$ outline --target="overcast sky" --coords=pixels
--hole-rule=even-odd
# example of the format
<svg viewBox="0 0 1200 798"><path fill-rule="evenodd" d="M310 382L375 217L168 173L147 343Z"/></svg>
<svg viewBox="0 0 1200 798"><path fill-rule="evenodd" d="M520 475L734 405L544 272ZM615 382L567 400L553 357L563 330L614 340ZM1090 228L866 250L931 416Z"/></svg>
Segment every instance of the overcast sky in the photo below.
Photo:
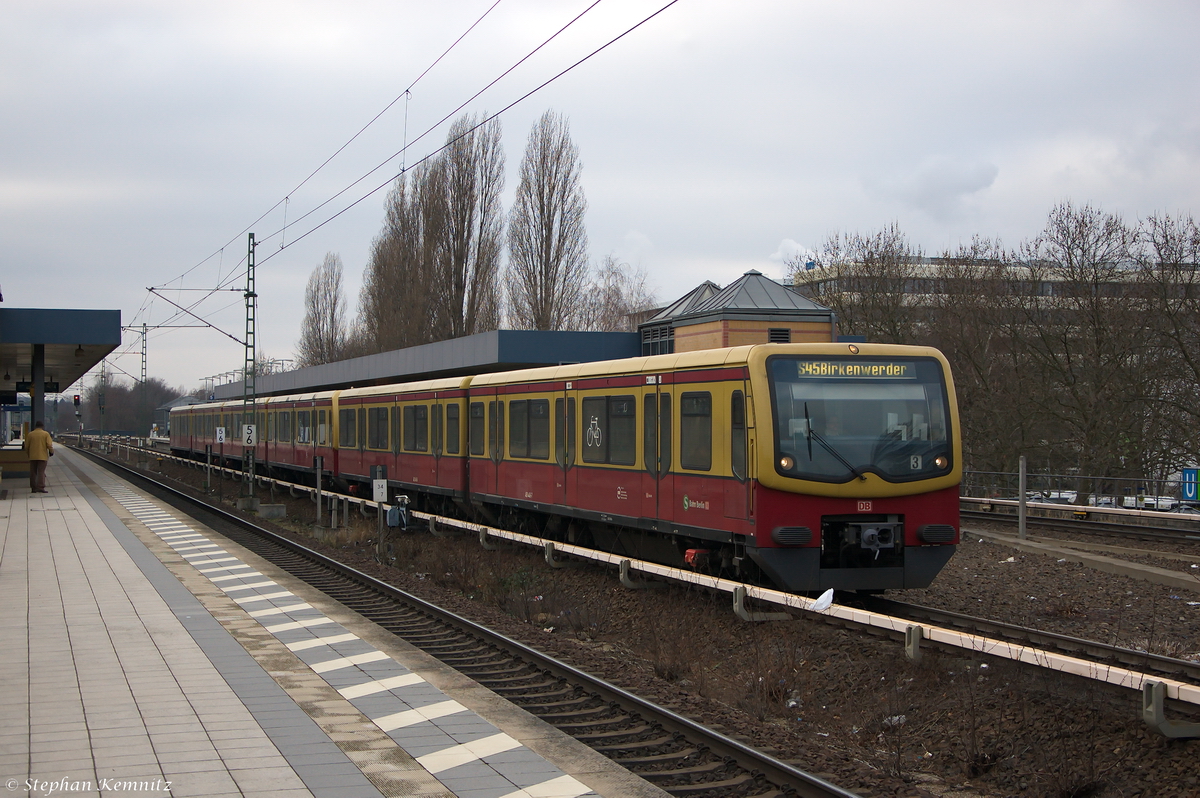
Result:
<svg viewBox="0 0 1200 798"><path fill-rule="evenodd" d="M1156 212L1200 214L1200 2L1137 2L837 2L680 0L646 24L502 115L509 204L529 127L549 107L567 116L582 158L592 260L610 255L646 269L661 301L670 301L707 278L724 286L752 267L781 280L787 255L816 247L834 231L872 231L894 222L930 255L980 234L1014 245L1039 233L1050 207L1065 200L1092 204L1134 219ZM496 1L414 2L138 2L5 0L0 28L0 283L6 307L116 308L126 325L164 325L174 310L147 287L211 289L242 268L248 228L258 235L259 353L290 359L298 337L306 280L328 251L342 256L352 308L373 237L380 231L386 188L308 232L442 143L448 123L418 137L594 2L590 0L502 0L414 89L301 189L297 185L411 84ZM474 113L499 110L663 6L667 0L602 0L568 30L464 109ZM148 374L192 390L207 376L241 367L242 348L211 328L150 332ZM197 311L227 333L243 336L244 312L239 292L206 300ZM140 339L128 332L116 368L140 374ZM299 222L302 217L384 161L387 167ZM197 291L163 291L185 305L203 296Z"/></svg>

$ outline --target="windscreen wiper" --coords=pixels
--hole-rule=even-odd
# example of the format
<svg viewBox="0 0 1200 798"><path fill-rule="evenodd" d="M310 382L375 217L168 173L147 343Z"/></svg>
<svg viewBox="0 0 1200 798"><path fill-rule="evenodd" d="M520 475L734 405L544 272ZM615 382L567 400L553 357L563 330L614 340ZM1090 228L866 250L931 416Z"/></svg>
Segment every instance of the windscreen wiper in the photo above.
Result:
<svg viewBox="0 0 1200 798"><path fill-rule="evenodd" d="M813 430L807 405L807 401L804 404L807 438L808 453L810 461L812 460L812 440L815 439L820 444L853 474L861 480L866 482L866 477L864 473L851 464L828 442L821 436Z"/></svg>

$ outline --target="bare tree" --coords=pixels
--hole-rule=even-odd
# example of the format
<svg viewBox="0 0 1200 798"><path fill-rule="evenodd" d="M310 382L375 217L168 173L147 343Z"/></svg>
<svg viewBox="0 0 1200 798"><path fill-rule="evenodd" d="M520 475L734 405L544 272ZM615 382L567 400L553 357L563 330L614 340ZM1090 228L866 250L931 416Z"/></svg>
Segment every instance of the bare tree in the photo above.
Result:
<svg viewBox="0 0 1200 798"><path fill-rule="evenodd" d="M1011 341L1040 390L1031 396L1014 397L1029 412L1041 414L1046 437L1041 446L1050 467L1074 467L1087 475L1118 476L1124 468L1139 465L1148 395L1143 320L1131 304L1131 292L1121 287L1132 285L1136 276L1130 264L1137 233L1118 216L1087 205L1077 207L1066 201L1050 211L1043 234L1019 247L1009 293L1015 313Z"/></svg>
<svg viewBox="0 0 1200 798"><path fill-rule="evenodd" d="M510 321L515 328L546 330L579 328L585 321L581 313L588 269L587 238L584 221L587 205L581 183L581 166L578 149L571 139L567 119L548 110L534 126L530 134L520 168L520 178L510 219L509 234L508 288Z"/></svg>
<svg viewBox="0 0 1200 798"><path fill-rule="evenodd" d="M297 345L297 362L301 367L333 362L343 357L347 334L345 317L346 303L342 284L343 267L341 259L336 253L328 252L325 257L323 263L314 269L307 284L305 299L305 312L300 339Z"/></svg>
<svg viewBox="0 0 1200 798"><path fill-rule="evenodd" d="M424 163L398 179L388 198L384 228L374 241L360 294L358 325L365 354L398 349L436 340L434 326L435 311L430 300L445 242L443 233L446 219L443 163L436 159Z"/></svg>
<svg viewBox="0 0 1200 798"><path fill-rule="evenodd" d="M1167 462L1167 473L1183 464L1194 463L1200 458L1200 411L1195 400L1196 386L1200 384L1200 225L1189 215L1178 216L1152 215L1140 226L1141 245L1138 251L1139 277L1145 296L1144 319L1156 346L1153 373L1156 377L1155 416L1161 420L1161 458Z"/></svg>
<svg viewBox="0 0 1200 798"><path fill-rule="evenodd" d="M918 333L919 318L914 314L911 281L918 277L918 266L923 258L921 250L911 246L897 224L893 224L872 234L831 234L823 245L816 271L805 268L806 257L798 257L787 261L793 281L809 281L818 288L812 292L813 299L838 312L839 329L846 334L867 336L869 340L890 343L913 343Z"/></svg>
<svg viewBox="0 0 1200 798"><path fill-rule="evenodd" d="M501 126L497 118L477 128L476 117L463 115L452 125L447 138L448 147L442 156L445 201L444 246L441 250L433 294L435 335L439 339L460 337L499 328L500 312L497 281L502 242L503 214L500 197L504 184L504 155L501 145Z"/></svg>
<svg viewBox="0 0 1200 798"><path fill-rule="evenodd" d="M657 299L654 292L648 288L646 270L641 267L635 268L609 254L600 265L588 289L584 309L587 315L583 325L585 329L600 331L636 331L637 316L656 307Z"/></svg>

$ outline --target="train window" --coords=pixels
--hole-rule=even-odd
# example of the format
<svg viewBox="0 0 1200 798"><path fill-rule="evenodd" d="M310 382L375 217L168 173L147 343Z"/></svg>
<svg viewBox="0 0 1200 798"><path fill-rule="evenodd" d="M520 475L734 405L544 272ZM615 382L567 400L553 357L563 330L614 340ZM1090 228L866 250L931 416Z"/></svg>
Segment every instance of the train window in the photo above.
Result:
<svg viewBox="0 0 1200 798"><path fill-rule="evenodd" d="M529 402L525 400L516 400L509 403L509 424L510 428L509 441L509 457L529 458Z"/></svg>
<svg viewBox="0 0 1200 798"><path fill-rule="evenodd" d="M636 402L634 396L609 397L610 434L609 453L609 462L616 464L633 465L636 461Z"/></svg>
<svg viewBox="0 0 1200 798"><path fill-rule="evenodd" d="M583 458L585 462L593 462L631 465L636 462L636 401L634 396L608 396L604 397L591 397L583 399L584 440Z"/></svg>
<svg viewBox="0 0 1200 798"><path fill-rule="evenodd" d="M376 450L386 450L388 446L389 435L388 422L388 407L373 407L368 409L368 438L367 447Z"/></svg>
<svg viewBox="0 0 1200 798"><path fill-rule="evenodd" d="M266 440L275 440L276 436L276 422L277 412L267 412Z"/></svg>
<svg viewBox="0 0 1200 798"><path fill-rule="evenodd" d="M587 397L582 400L582 415L584 427L583 435L584 441L582 456L583 462L607 463L608 430L607 397Z"/></svg>
<svg viewBox="0 0 1200 798"><path fill-rule="evenodd" d="M317 439L318 445L327 446L329 442L328 437L328 431L326 413L325 409L317 410Z"/></svg>
<svg viewBox="0 0 1200 798"><path fill-rule="evenodd" d="M403 421L403 448L408 451L412 451L416 450L416 443L415 410L415 406L407 406L402 409Z"/></svg>
<svg viewBox="0 0 1200 798"><path fill-rule="evenodd" d="M690 470L708 471L711 467L712 453L712 407L711 394L707 392L686 392L681 394L680 412L681 420L680 440L681 450L681 467Z"/></svg>
<svg viewBox="0 0 1200 798"><path fill-rule="evenodd" d="M431 424L432 439L431 444L431 448L435 455L440 455L442 450L442 406L435 403L432 407Z"/></svg>
<svg viewBox="0 0 1200 798"><path fill-rule="evenodd" d="M297 443L310 444L312 441L312 432L310 415L310 411L305 410L297 412Z"/></svg>
<svg viewBox="0 0 1200 798"><path fill-rule="evenodd" d="M660 394L659 425L660 440L659 444L660 460L660 474L665 475L670 472L672 465L672 403L671 394Z"/></svg>
<svg viewBox="0 0 1200 798"><path fill-rule="evenodd" d="M470 454L480 456L485 455L485 418L484 405L481 401L470 404L469 413L469 446Z"/></svg>
<svg viewBox="0 0 1200 798"><path fill-rule="evenodd" d="M401 437L401 409L395 406L390 407L391 425L391 450L394 455L400 453Z"/></svg>
<svg viewBox="0 0 1200 798"><path fill-rule="evenodd" d="M530 400L529 405L529 457L544 460L549 458L550 436L549 400L545 399Z"/></svg>
<svg viewBox="0 0 1200 798"><path fill-rule="evenodd" d="M730 446L731 468L733 475L740 481L746 480L747 453L745 407L744 395L742 391L734 391L731 398L730 413L730 427L731 433Z"/></svg>
<svg viewBox="0 0 1200 798"><path fill-rule="evenodd" d="M278 414L277 425L278 437L278 441L282 443L291 443L293 439L292 424L292 411L283 411Z"/></svg>
<svg viewBox="0 0 1200 798"><path fill-rule="evenodd" d="M408 451L428 451L428 405L410 405L403 408L403 428L404 449Z"/></svg>
<svg viewBox="0 0 1200 798"><path fill-rule="evenodd" d="M445 411L446 417L446 445L445 449L448 454L458 454L460 451L460 406L456 403L446 405Z"/></svg>
<svg viewBox="0 0 1200 798"><path fill-rule="evenodd" d="M356 447L356 411L352 408L347 408L343 409L339 409L338 419L339 435L339 447L344 448L352 448Z"/></svg>
<svg viewBox="0 0 1200 798"><path fill-rule="evenodd" d="M658 454L658 440L656 402L656 394L651 393L644 396L644 421L643 454L645 468L651 475L656 477L659 473Z"/></svg>

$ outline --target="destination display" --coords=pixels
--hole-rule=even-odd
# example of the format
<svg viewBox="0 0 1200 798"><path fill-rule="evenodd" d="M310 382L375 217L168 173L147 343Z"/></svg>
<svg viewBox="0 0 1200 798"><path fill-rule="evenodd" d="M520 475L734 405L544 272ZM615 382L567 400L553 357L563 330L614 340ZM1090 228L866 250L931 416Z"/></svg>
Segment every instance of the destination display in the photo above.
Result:
<svg viewBox="0 0 1200 798"><path fill-rule="evenodd" d="M877 361L856 359L843 361L837 360L797 360L797 374L798 378L849 379L917 379L917 371L916 364L911 362Z"/></svg>

